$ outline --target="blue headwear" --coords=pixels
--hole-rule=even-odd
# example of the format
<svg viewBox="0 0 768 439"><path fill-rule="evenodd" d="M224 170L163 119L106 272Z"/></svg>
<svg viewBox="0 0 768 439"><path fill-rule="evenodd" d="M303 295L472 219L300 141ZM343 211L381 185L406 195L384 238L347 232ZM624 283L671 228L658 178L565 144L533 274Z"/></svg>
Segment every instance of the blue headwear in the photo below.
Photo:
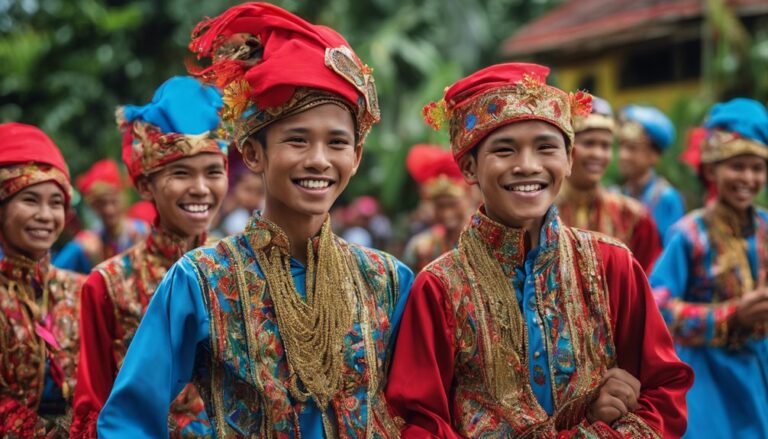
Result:
<svg viewBox="0 0 768 439"><path fill-rule="evenodd" d="M629 105L622 110L622 123L633 122L641 126L656 148L663 152L674 142L676 134L676 130L670 119L663 113L654 107L634 105ZM625 129L622 127L622 136L625 137Z"/></svg>
<svg viewBox="0 0 768 439"><path fill-rule="evenodd" d="M704 126L709 132L702 146L701 163L715 163L738 155L753 154L768 159L768 111L765 106L755 100L744 98L736 98L728 102L715 104L710 111Z"/></svg>
<svg viewBox="0 0 768 439"><path fill-rule="evenodd" d="M219 111L223 106L222 97L214 87L204 85L194 78L188 77L172 77L161 85L155 93L150 103L142 106L129 105L118 108L117 115L118 123L124 134L123 143L123 159L133 180L139 175L154 172L167 163L185 157L207 152L221 153L226 157L227 142L218 138L218 129L220 125Z"/></svg>

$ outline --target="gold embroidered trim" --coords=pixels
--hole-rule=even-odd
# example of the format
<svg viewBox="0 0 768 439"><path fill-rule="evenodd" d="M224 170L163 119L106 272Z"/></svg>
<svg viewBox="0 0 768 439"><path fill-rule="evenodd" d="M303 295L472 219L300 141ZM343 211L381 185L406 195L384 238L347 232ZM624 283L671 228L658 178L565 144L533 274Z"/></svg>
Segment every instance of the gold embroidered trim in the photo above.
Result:
<svg viewBox="0 0 768 439"><path fill-rule="evenodd" d="M713 130L702 145L701 159L701 163L715 163L735 156L747 154L756 155L764 159L768 159L768 146L753 140L741 137L736 134L718 130Z"/></svg>

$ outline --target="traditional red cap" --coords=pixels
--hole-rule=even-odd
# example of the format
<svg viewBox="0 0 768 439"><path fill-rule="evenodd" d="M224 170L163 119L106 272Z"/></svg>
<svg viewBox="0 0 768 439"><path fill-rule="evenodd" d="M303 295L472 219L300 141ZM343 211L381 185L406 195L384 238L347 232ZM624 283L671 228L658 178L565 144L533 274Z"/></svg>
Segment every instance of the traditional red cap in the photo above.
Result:
<svg viewBox="0 0 768 439"><path fill-rule="evenodd" d="M118 191L122 189L122 182L119 167L116 161L109 159L104 159L94 163L88 171L76 178L75 185L78 190L87 198L93 196L106 190Z"/></svg>
<svg viewBox="0 0 768 439"><path fill-rule="evenodd" d="M52 181L59 185L65 194L68 203L71 195L70 176L68 167L59 149L49 137L38 128L30 125L12 122L0 124L0 200L6 199L17 192L29 186L48 181Z"/></svg>
<svg viewBox="0 0 768 439"><path fill-rule="evenodd" d="M360 145L373 124L379 120L379 108L371 69L362 63L342 36L330 28L312 24L274 5L263 3L246 3L229 9L216 18L204 20L194 28L190 49L200 57L211 58L214 64L202 70L191 67L190 71L224 90L224 120L234 132L235 138L241 140L275 121L325 103L338 103L349 109L356 118L358 137Z"/></svg>
<svg viewBox="0 0 768 439"><path fill-rule="evenodd" d="M573 116L587 116L591 109L591 96L583 92L569 94L545 83L550 70L546 67L534 64L518 63L507 63L492 66L481 70L457 82L446 90L443 100L428 104L424 109L424 119L437 130L447 121L449 126L453 156L457 160L476 145L491 132L510 123L527 120L539 120L547 122L559 128L567 138L569 148L573 141Z"/></svg>
<svg viewBox="0 0 768 439"><path fill-rule="evenodd" d="M126 214L126 217L140 220L150 225L154 224L158 214L155 205L151 202L144 199L133 204L128 210Z"/></svg>
<svg viewBox="0 0 768 439"><path fill-rule="evenodd" d="M430 199L441 195L464 196L466 189L466 185L461 172L450 152L437 145L417 144L411 148L406 159L406 167L413 178L422 188L423 197Z"/></svg>

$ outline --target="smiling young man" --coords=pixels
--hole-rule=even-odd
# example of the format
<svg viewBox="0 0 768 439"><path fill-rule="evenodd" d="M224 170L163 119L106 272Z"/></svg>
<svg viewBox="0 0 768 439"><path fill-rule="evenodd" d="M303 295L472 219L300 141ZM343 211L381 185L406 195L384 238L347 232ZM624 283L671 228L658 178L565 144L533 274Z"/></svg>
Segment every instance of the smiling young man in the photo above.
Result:
<svg viewBox="0 0 768 439"><path fill-rule="evenodd" d="M642 268L623 245L604 235L565 227L552 203L570 172L573 117L589 113L590 97L582 93L571 95L544 83L549 70L536 64L497 64L466 77L447 89L443 101L425 107L426 120L437 126L448 120L453 153L467 182L479 186L484 202L463 231L457 248L433 262L417 276L402 319L386 391L387 400L404 425L402 438L540 437L545 438L649 438L681 436L685 429L685 393L692 380L691 370L677 359L670 337L655 304Z"/></svg>
<svg viewBox="0 0 768 439"><path fill-rule="evenodd" d="M470 213L469 186L464 182L463 177L450 152L437 145L415 145L409 152L406 161L406 166L410 174L419 185L422 201L431 203L434 216L434 224L428 229L411 238L405 248L403 259L415 271L419 271L438 257L456 246L461 231Z"/></svg>
<svg viewBox="0 0 768 439"><path fill-rule="evenodd" d="M125 250L144 239L149 230L149 225L140 220L127 218L126 213L127 208L122 178L117 163L109 158L95 162L90 169L76 179L76 187L91 208L99 218L100 223L97 228L81 231L57 253L53 261L55 266L86 274L90 273L93 266Z"/></svg>
<svg viewBox="0 0 768 439"><path fill-rule="evenodd" d="M95 437L97 416L108 397L125 355L149 302L165 273L185 252L205 243L207 229L220 206L227 189L226 164L226 144L216 136L220 123L218 111L222 106L221 97L215 89L201 84L192 77L174 77L165 82L156 92L151 102L144 106L125 106L118 109L118 122L123 133L123 157L133 181L142 198L153 202L158 214L152 231L144 241L97 266L88 278L82 293L81 335L82 339L78 372L79 383L75 393L72 437ZM201 399L194 386L188 384L172 405L167 421L172 437L198 437L210 435L210 427Z"/></svg>
<svg viewBox="0 0 768 439"><path fill-rule="evenodd" d="M63 230L71 195L68 168L58 147L39 128L19 123L0 123L0 241L4 254L0 262L0 438L65 437L69 426L67 416L75 383L78 346L78 294L85 279L82 275L53 267L50 262L50 249Z"/></svg>
<svg viewBox="0 0 768 439"><path fill-rule="evenodd" d="M666 231L685 214L685 205L682 196L669 182L655 172L655 168L663 153L674 143L676 131L670 119L658 109L648 106L631 105L624 108L620 115L621 126L619 131L618 160L619 171L626 181L623 187L623 193L640 201L650 212L657 226L661 238L664 243Z"/></svg>
<svg viewBox="0 0 768 439"><path fill-rule="evenodd" d="M191 48L201 56L214 58L212 66L198 73L224 88L225 121L230 122L248 168L264 176L265 192L264 212L254 215L243 233L225 238L216 245L190 252L170 270L154 298L130 348L114 390L99 419L99 436L164 437L167 406L181 383L195 378L203 395L215 434L219 437L389 438L398 436L382 395L391 345L412 279L409 269L389 255L345 242L332 234L328 211L359 167L365 135L380 116L371 73L339 34L329 28L313 25L273 5L247 2L197 26Z"/></svg>
<svg viewBox="0 0 768 439"><path fill-rule="evenodd" d="M705 123L708 133L700 149L699 161L704 180L712 184L717 191L714 202L687 215L670 229L668 242L650 278L657 300L673 336L680 357L694 369L696 380L688 396L689 428L686 438L719 437L768 438L768 294L766 287L768 228L768 212L755 205L755 197L765 188L768 172L768 112L762 104L750 99L738 98L713 106Z"/></svg>
<svg viewBox="0 0 768 439"><path fill-rule="evenodd" d="M575 133L572 171L556 201L561 218L566 225L603 233L618 239L628 246L648 274L662 249L660 236L651 215L640 202L623 195L609 192L601 185L601 179L611 160L615 125L611 108L607 101L594 97L592 111L589 115L576 121L574 128Z"/></svg>

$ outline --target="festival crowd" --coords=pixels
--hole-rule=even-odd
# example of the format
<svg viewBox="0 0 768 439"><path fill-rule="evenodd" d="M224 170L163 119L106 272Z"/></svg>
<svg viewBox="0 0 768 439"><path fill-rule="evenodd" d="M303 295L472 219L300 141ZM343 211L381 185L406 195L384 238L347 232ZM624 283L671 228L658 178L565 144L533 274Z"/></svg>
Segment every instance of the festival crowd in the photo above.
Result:
<svg viewBox="0 0 768 439"><path fill-rule="evenodd" d="M768 179L768 109L745 96L714 104L687 141L685 159L708 189L702 208L688 211L679 191L654 168L679 135L669 118L657 108L638 104L618 108L586 91L568 92L547 83L549 68L537 64L507 63L488 66L450 84L419 114L435 130L448 130L450 145L413 144L403 165L418 186L420 204L401 221L392 221L372 195L336 203L362 163L366 136L381 117L373 72L340 34L267 3L243 3L197 24L188 46L199 62L188 66L189 74L159 83L150 102L124 105L115 110L121 163L105 158L74 179L55 141L37 127L12 121L0 125L0 438L188 438L192 437L327 438L768 438L768 212L754 203ZM602 179L614 157L624 184L606 188ZM77 193L96 222L72 208Z"/></svg>

